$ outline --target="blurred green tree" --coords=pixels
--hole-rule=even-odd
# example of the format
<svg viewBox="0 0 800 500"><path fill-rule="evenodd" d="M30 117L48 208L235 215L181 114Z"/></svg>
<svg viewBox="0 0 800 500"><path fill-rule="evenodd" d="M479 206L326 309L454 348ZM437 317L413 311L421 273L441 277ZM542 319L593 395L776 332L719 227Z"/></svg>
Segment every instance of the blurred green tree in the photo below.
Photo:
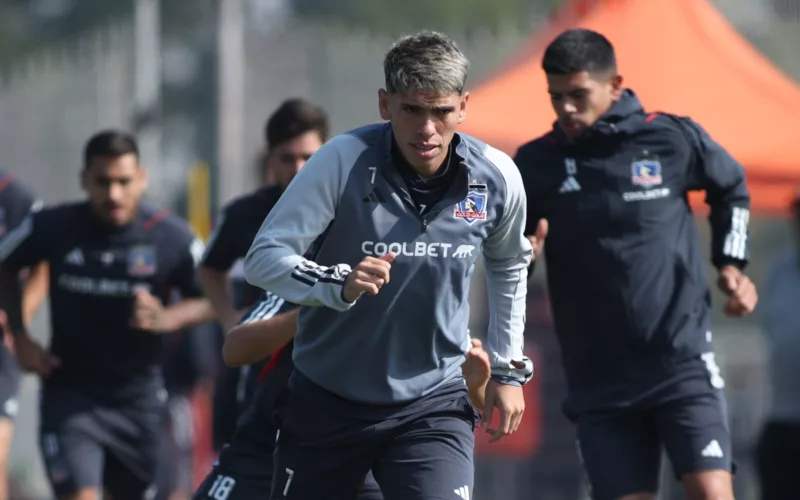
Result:
<svg viewBox="0 0 800 500"><path fill-rule="evenodd" d="M20 48L19 46L21 42L19 30L15 26L17 19L15 15L16 12L12 1L8 0L0 0L0 64L13 56L14 52Z"/></svg>
<svg viewBox="0 0 800 500"><path fill-rule="evenodd" d="M67 9L56 14L49 12L37 3L26 0L0 0L0 66L41 47L59 43L100 24L129 15L132 10L132 0L81 0L65 4Z"/></svg>
<svg viewBox="0 0 800 500"><path fill-rule="evenodd" d="M357 28L384 33L396 33L400 31L428 28L444 30L455 27L473 29L501 30L510 26L528 27L530 22L533 9L550 8L560 3L560 0L406 0L394 2L370 0L293 0L293 7L298 15L305 18L333 21Z"/></svg>

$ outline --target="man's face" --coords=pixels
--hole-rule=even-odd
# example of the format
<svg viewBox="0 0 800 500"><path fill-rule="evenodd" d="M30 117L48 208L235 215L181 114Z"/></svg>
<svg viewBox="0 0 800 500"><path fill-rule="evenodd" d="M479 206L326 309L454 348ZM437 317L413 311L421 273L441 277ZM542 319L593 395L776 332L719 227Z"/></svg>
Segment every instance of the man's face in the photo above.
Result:
<svg viewBox="0 0 800 500"><path fill-rule="evenodd" d="M593 126L600 116L607 112L615 101L619 99L622 91L622 78L618 75L604 76L583 71L567 75L547 75L548 87L552 105L556 113L559 125L568 137L577 137Z"/></svg>
<svg viewBox="0 0 800 500"><path fill-rule="evenodd" d="M403 156L415 170L424 175L434 174L446 157L450 144L458 126L466 117L466 108L469 94L453 92L446 94L424 91L387 93L384 89L379 91L379 108L382 119L390 121L395 140Z"/></svg>
<svg viewBox="0 0 800 500"><path fill-rule="evenodd" d="M278 185L285 189L306 162L323 144L322 140L318 132L312 130L283 143L274 146L267 154L265 164L265 168L266 172L272 172L274 178Z"/></svg>
<svg viewBox="0 0 800 500"><path fill-rule="evenodd" d="M127 154L117 157L98 157L92 160L91 164L83 171L81 180L83 188L88 194L92 208L99 217L110 224L116 226L123 226L131 222L136 216L141 198L147 186L147 179L146 172L140 167L137 156L133 154Z"/></svg>

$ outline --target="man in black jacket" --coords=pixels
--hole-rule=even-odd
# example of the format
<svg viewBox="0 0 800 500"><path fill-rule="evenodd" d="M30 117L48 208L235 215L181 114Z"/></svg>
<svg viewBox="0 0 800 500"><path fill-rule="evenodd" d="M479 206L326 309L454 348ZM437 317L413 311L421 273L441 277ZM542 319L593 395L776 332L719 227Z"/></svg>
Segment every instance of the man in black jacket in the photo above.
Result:
<svg viewBox="0 0 800 500"><path fill-rule="evenodd" d="M563 410L577 425L579 448L596 500L651 500L657 491L661 445L665 447L674 469L691 499L733 499L731 474L734 468L723 392L724 382L714 359L710 328L710 291L687 192L705 189L712 229L712 262L719 272L718 286L729 296L724 312L735 317L751 313L757 301L755 286L742 272L748 260L749 198L743 168L693 120L664 113L646 113L633 92L623 87L612 45L604 36L586 29L563 32L547 48L542 62L557 120L551 132L521 147L515 159L522 173L528 201L528 233L537 252L546 247L548 284L569 387Z"/></svg>

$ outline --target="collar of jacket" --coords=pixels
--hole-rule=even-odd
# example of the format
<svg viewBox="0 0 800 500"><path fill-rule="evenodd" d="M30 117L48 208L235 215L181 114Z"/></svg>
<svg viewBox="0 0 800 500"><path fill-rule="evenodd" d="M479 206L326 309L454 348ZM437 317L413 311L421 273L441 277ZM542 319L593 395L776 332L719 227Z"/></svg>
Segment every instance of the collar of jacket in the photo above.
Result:
<svg viewBox="0 0 800 500"><path fill-rule="evenodd" d="M392 153L393 134L390 123L385 123L377 145L381 164L380 168L384 171L388 181L410 205L414 206L413 200L403 179L395 165ZM470 152L467 142L460 134L456 133L451 141L453 157L450 161L457 161L458 174L455 185L450 188L459 193L455 196L460 200L467 195L468 188L471 171L468 161ZM433 216L440 211L433 208L428 214ZM441 208L441 203L436 206Z"/></svg>

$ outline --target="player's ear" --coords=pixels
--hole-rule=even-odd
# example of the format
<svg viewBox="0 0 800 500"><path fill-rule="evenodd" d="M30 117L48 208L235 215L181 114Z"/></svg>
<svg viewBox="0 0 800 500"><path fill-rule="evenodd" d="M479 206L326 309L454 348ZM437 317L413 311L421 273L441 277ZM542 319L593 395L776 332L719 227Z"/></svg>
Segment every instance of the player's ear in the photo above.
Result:
<svg viewBox="0 0 800 500"><path fill-rule="evenodd" d="M461 96L460 102L458 122L460 124L464 122L466 118L467 114L467 106L470 94L465 91Z"/></svg>
<svg viewBox="0 0 800 500"><path fill-rule="evenodd" d="M612 76L610 83L612 88L612 92L614 99L618 99L621 97L623 90L623 78L620 74L616 74Z"/></svg>
<svg viewBox="0 0 800 500"><path fill-rule="evenodd" d="M382 119L387 121L391 119L391 113L389 107L389 95L387 91L383 89L379 89L378 96L379 112Z"/></svg>

